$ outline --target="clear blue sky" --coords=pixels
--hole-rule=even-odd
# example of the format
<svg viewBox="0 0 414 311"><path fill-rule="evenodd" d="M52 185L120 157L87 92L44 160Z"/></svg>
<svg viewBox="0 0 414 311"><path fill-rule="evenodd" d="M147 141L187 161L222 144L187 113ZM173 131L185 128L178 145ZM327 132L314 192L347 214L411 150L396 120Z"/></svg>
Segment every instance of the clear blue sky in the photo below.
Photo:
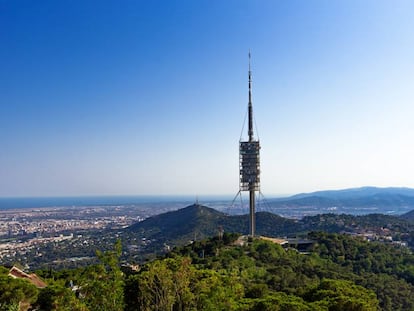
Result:
<svg viewBox="0 0 414 311"><path fill-rule="evenodd" d="M414 186L414 2L399 0L320 0L282 1L274 0L252 1L235 0L139 1L30 1L0 0L0 196L37 196L155 194L235 194L238 190L238 143L247 107L247 83L248 49L252 51L254 113L262 146L262 191L268 195L363 186Z"/></svg>

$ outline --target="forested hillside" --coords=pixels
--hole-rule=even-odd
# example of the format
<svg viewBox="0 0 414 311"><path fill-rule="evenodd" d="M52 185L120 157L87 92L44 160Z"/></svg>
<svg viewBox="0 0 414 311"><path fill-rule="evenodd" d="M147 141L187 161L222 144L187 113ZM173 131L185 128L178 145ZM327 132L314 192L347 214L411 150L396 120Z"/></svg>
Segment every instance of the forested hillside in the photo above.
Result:
<svg viewBox="0 0 414 311"><path fill-rule="evenodd" d="M128 228L123 233L123 241L127 242L136 239L139 246L139 251L135 253L130 253L129 259L141 262L148 254L161 253L165 245L174 246L185 245L194 240L204 239L218 234L218 227L224 228L224 232L236 232L242 234L247 234L249 226L249 215L236 215L230 216L213 209L195 204L179 210L151 217ZM412 248L414 244L414 222L398 217L380 214L373 214L357 216L341 214L323 214L312 216L308 216L298 220L285 218L268 212L257 212L256 217L257 235L273 237L305 237L309 232L318 231L333 233L348 233L362 236L368 234L377 239L405 243ZM145 245L138 241L145 238Z"/></svg>
<svg viewBox="0 0 414 311"><path fill-rule="evenodd" d="M284 249L280 245L259 239L248 240L235 234L225 234L222 239L218 237L196 242L173 250L164 257L141 266L135 271L120 267L118 260L121 253L121 243L117 243L112 251L98 254L100 264L78 269L57 271L45 270L37 272L49 285L43 289L37 289L25 281L11 280L4 269L0 271L0 310L15 310L19 302L30 303L35 310L103 310L114 311L128 310L327 310L414 310L414 256L406 249L374 242L367 242L347 235L312 233L307 237L316 241L310 253L302 254L294 249Z"/></svg>
<svg viewBox="0 0 414 311"><path fill-rule="evenodd" d="M122 240L122 249L121 260L130 263L141 263L151 260L177 246L186 245L192 241L196 241L217 235L220 228L227 232L247 234L249 226L249 215L227 215L211 208L195 204L182 209L148 218L129 227L124 229L84 232L76 233L73 238L56 243L38 244L34 247L26 247L20 252L10 253L0 258L0 264L11 265L15 263L35 269L51 268L58 270L66 268L91 265L97 263L96 250L104 251L110 249L117 239ZM377 214L373 214L357 216L341 214L323 214L305 217L297 220L285 218L268 212L257 212L256 216L257 234L270 237L290 238L305 237L309 232L318 231L333 233L347 233L353 235L357 235L374 240L381 240L385 243L392 243L408 246L412 251L414 247L414 223L406 218Z"/></svg>

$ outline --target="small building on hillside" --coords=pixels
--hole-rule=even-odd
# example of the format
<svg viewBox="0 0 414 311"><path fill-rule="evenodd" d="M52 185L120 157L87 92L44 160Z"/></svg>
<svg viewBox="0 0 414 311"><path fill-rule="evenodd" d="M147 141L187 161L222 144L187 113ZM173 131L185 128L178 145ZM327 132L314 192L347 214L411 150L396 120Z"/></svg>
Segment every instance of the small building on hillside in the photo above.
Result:
<svg viewBox="0 0 414 311"><path fill-rule="evenodd" d="M267 237L261 236L260 238L263 240L269 241L273 243L278 244L285 248L293 248L297 250L301 253L308 253L311 249L312 247L315 243L315 241L307 239L291 238L286 239L274 238Z"/></svg>
<svg viewBox="0 0 414 311"><path fill-rule="evenodd" d="M44 288L48 285L46 283L39 278L36 274L32 273L33 274L28 274L18 268L14 266L10 269L10 270L8 275L13 278L24 279L26 279L27 280L38 288Z"/></svg>

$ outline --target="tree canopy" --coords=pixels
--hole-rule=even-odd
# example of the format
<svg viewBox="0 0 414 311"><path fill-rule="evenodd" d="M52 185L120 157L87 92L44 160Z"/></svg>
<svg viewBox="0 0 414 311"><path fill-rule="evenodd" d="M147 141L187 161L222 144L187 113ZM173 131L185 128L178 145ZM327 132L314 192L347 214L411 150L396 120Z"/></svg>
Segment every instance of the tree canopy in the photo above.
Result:
<svg viewBox="0 0 414 311"><path fill-rule="evenodd" d="M237 235L227 233L221 238L217 237L195 242L186 246L174 249L165 256L141 266L138 271L122 268L119 261L122 250L120 241L109 251L97 253L99 264L73 270L54 271L50 270L37 271L49 285L43 289L38 289L24 280L14 280L7 276L7 269L0 269L0 310L12 310L24 302L39 310L73 310L77 311L108 310L169 310L181 311L187 310L309 310L330 311L339 310L362 311L387 310L414 310L414 270L412 266L414 256L406 249L374 242L368 242L346 235L322 233L312 233L307 237L315 241L313 248L309 253L303 254L294 249L284 248L277 244L262 239L244 240Z"/></svg>

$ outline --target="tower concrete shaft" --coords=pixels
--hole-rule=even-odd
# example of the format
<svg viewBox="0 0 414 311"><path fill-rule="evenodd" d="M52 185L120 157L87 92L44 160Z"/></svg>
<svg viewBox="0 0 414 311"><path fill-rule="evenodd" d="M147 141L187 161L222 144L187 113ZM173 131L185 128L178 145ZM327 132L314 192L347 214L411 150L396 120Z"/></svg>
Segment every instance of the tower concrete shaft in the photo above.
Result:
<svg viewBox="0 0 414 311"><path fill-rule="evenodd" d="M250 190L249 193L249 235L252 237L256 236L255 235L256 228L255 209L255 192L254 190Z"/></svg>

